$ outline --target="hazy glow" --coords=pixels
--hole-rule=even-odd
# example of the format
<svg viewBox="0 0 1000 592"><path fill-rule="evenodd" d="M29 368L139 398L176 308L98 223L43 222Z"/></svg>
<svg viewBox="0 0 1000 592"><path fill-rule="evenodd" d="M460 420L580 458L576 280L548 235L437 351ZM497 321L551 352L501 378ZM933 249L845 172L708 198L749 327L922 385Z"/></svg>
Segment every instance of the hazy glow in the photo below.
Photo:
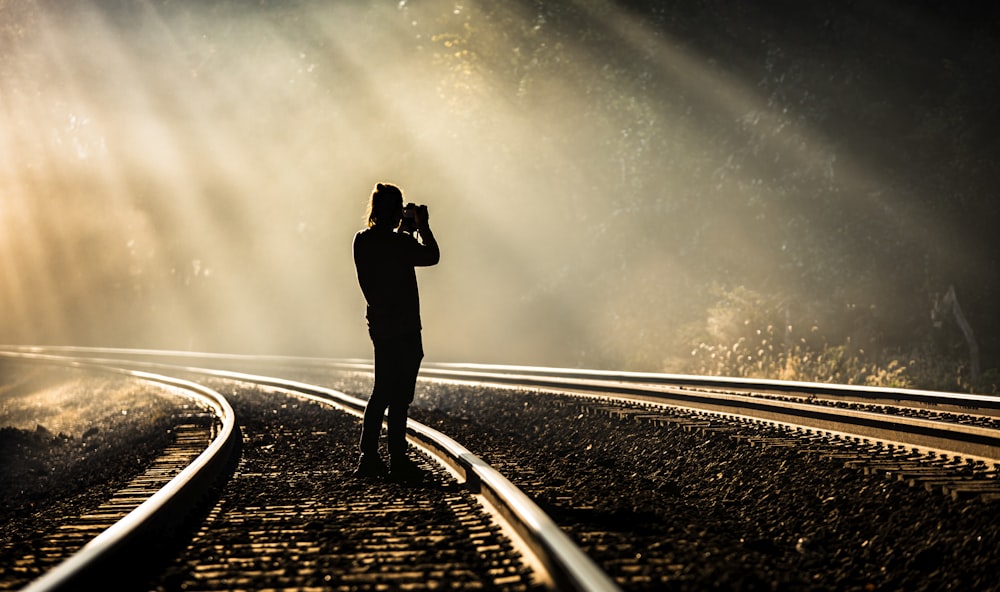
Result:
<svg viewBox="0 0 1000 592"><path fill-rule="evenodd" d="M158 388L138 381L89 377L77 372L48 368L16 367L5 362L3 370L6 384L0 389L0 426L10 427L31 432L41 425L53 435L62 434L79 439L86 430L96 427L106 431L119 419L132 412L148 418L177 403Z"/></svg>
<svg viewBox="0 0 1000 592"><path fill-rule="evenodd" d="M362 2L308 3L286 8L188 3L131 3L113 10L82 2L55 12L28 10L3 38L0 91L0 342L93 344L261 353L366 356L369 348L350 250L351 236L361 226L366 197L377 180L399 184L411 200L427 203L443 251L440 267L420 271L427 356L439 360L628 366L656 370L665 360L628 352L638 342L661 343L706 303L692 301L693 286L726 281L723 268L752 265L784 282L780 265L794 265L774 240L761 240L761 227L727 211L731 203L765 204L789 173L843 186L851 207L870 208L879 222L901 219L900 234L926 232L925 221L882 215L877 176L799 120L769 104L761 89L605 2L579 3L590 19L608 28L624 48L647 57L653 70L626 80L583 40L562 39L568 64L537 66L545 58L545 20L514 3L507 7L399 2L376 8ZM730 128L767 156L758 171L741 168L717 130ZM714 252L696 252L668 241L681 233L714 237ZM513 32L464 17L478 10L533 26ZM695 217L686 210L709 190L718 196L716 215ZM648 91L642 81L655 76L672 84L673 94ZM523 78L509 80L500 62L523 64ZM455 19L431 37L425 18ZM598 89L626 89L626 93L587 94L591 79ZM671 145L646 139L670 129ZM781 214L759 206L760 219Z"/></svg>

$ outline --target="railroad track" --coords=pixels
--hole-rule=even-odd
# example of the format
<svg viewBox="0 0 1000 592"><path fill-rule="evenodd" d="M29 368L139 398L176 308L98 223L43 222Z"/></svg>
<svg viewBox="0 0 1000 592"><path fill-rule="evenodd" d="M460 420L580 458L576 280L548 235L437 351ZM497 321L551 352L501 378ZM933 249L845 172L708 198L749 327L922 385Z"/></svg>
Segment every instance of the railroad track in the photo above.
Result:
<svg viewBox="0 0 1000 592"><path fill-rule="evenodd" d="M612 372L498 365L429 363L422 366L421 379L446 383L489 385L573 394L628 406L645 405L648 409L666 405L714 415L767 422L805 432L816 431L851 440L859 440L934 458L951 457L981 468L995 469L1000 462L1000 397L982 395L771 380L748 380L663 374ZM121 355L161 359L187 359L193 362L239 365L267 363L279 367L334 369L369 373L373 369L369 360L319 360L216 355L190 357L188 353L140 352L125 350L96 350Z"/></svg>
<svg viewBox="0 0 1000 592"><path fill-rule="evenodd" d="M488 579L476 584L515 590L538 586L574 590L614 590L618 587L578 549L536 505L499 473L452 439L437 431L410 421L408 438L461 481L469 499L453 495L445 500L467 524L459 528L467 537L462 543L475 542L480 553L477 561L490 563ZM77 553L32 584L31 591L73 589L84 583L94 583L94 574L119 558L102 542L112 532L122 529L121 522L145 523L134 516L116 523ZM222 380L277 389L314 403L320 403L358 417L362 416L365 402L338 392L307 384L255 375L207 369L184 368L159 364L156 369L213 377ZM234 585L261 584L252 580L276 574L280 586L302 586L303 582L295 577L285 578L286 569L233 569L234 564L257 564L263 548L273 553L288 541L277 539L269 543L253 542L240 558L228 558L217 565L213 580L224 582L222 590ZM349 573L352 582L375 578L375 582L393 581L413 587L420 581L427 586L427 571L434 572L430 580L460 578L461 568L452 565L437 575L433 566L423 566L421 571L404 571L401 579L395 580L398 570L388 573ZM22 357L42 363L67 363L111 370L115 364L147 367L151 364L109 359L81 358L72 359L36 353L20 353ZM341 507L342 513L351 517L373 514L380 518L368 527L385 530L392 527L385 517L406 512L406 508L359 510ZM137 370L119 369L134 376L194 386L195 383ZM201 539L218 539L216 530L228 530L223 536L233 535L233 525L219 527L219 520L211 528L198 533ZM299 520L302 512L291 506L273 505L286 513L275 519L283 522ZM155 538L164 527L162 518L151 519L152 524L140 528ZM267 510L260 507L247 507L241 515L242 522ZM374 557L386 549L365 539L360 545L372 547L366 552ZM395 553L410 557L416 552L398 540ZM175 586L182 577L175 568L167 577L166 587ZM284 478L290 478L289 466L281 465L274 472ZM478 503L490 516L485 519L469 508ZM433 504L441 499L420 499L414 502L418 507ZM238 536L246 536L245 524L236 528ZM442 544L440 532L431 537L434 544ZM128 541L133 548L144 545L131 537ZM482 555L487 551L500 557L485 559ZM318 574L313 570L306 576L309 583ZM206 586L206 580L195 580L195 585ZM159 491L153 498L170 498ZM352 561L365 561L365 557L353 557ZM353 462L354 454L343 457ZM496 528L489 527L483 523L493 522ZM331 576L327 573L324 581L329 583ZM108 586L107 578L100 583Z"/></svg>
<svg viewBox="0 0 1000 592"><path fill-rule="evenodd" d="M516 367L496 367L439 363L421 371L424 379L465 384L490 384L574 394L596 402L596 407L611 415L656 423L677 422L695 429L719 429L749 422L778 427L792 437L829 440L835 449L860 445L865 451L849 459L852 466L940 489L955 497L981 495L989 499L1000 499L1000 397L901 389L867 388L775 381L739 381L719 378L594 372ZM689 421L657 413L667 407L689 410ZM347 362L343 367L367 370L366 363Z"/></svg>
<svg viewBox="0 0 1000 592"><path fill-rule="evenodd" d="M736 442L741 448L769 450L762 457L781 457L781 467L796 457L819 459L870 478L915 486L908 489L947 493L952 500L989 502L997 498L996 402L988 397L882 389L856 389L804 383L752 383L707 378L427 363L421 373L425 390L482 391L488 385L524 395L522 405L550 398L565 422L578 418L603 426L598 433L640 432L653 442L662 442L665 434L682 433L700 447L707 440ZM568 479L552 477L556 469L527 466L538 461L512 458L519 454L492 450L484 456L533 498L619 584L628 589L654 589L659 582L698 582L690 566L676 557L685 553L669 546L660 558L657 554L665 538L672 537L698 547L688 531L678 534L666 527L642 525L657 534L651 538L618 531L637 519L655 521L654 511L610 512L621 524L612 524L592 500L580 500ZM270 359L102 350L101 355L151 359L168 366L198 365L213 368L268 368L267 374L300 377L310 383L333 385L346 392L365 393L364 376L370 374L370 362L351 360ZM683 489L654 468L655 478L641 478L630 484L628 474L614 473L637 499L643 488L656 488L655 503L680 505L674 488ZM780 568L767 566L782 543L781 536L739 539L740 548L769 570ZM433 411L413 410L426 423L458 435L463 425ZM747 503L722 492L712 505L746 512ZM808 555L810 536L791 539L796 555ZM496 432L462 436L472 441L498 439ZM584 445L561 445L564 450L583 449ZM698 535L707 540L714 536L702 529ZM711 481L717 477L708 472L700 478ZM496 413L518 413L516 406ZM553 467L565 464L556 454ZM870 574L872 581L889 576ZM596 464L608 462L597 456Z"/></svg>
<svg viewBox="0 0 1000 592"><path fill-rule="evenodd" d="M162 375L76 361L20 357L23 362L57 364L93 371L117 374L169 387L168 392L194 401L206 412L189 414L173 430L173 441L146 469L96 510L62 522L56 530L35 545L35 552L18 561L19 578L44 571L24 589L30 591L109 588L108 573L118 574L113 587L134 585L156 560L157 554L174 543L203 500L225 477L228 465L239 448L239 436L232 408L219 394L194 383Z"/></svg>
<svg viewBox="0 0 1000 592"><path fill-rule="evenodd" d="M982 395L785 381L755 380L663 374L614 372L499 365L424 363L419 374L422 379L456 383L496 385L576 394L632 403L662 404L733 416L765 420L792 427L817 430L962 458L991 465L1000 461L1000 397ZM49 348L53 351L82 355L105 354L134 359L181 362L222 367L251 367L267 364L276 367L335 369L371 373L371 361L221 355L92 348Z"/></svg>

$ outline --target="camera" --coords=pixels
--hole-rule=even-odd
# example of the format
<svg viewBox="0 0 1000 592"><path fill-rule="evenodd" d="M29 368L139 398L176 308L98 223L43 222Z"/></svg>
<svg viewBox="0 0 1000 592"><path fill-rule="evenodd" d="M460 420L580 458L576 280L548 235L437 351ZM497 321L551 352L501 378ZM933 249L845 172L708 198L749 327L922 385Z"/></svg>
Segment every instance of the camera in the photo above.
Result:
<svg viewBox="0 0 1000 592"><path fill-rule="evenodd" d="M426 221L427 206L410 203L406 203L403 208L403 216L400 225L400 231L407 232L413 233L416 229L416 222L415 220L417 211L419 210Z"/></svg>

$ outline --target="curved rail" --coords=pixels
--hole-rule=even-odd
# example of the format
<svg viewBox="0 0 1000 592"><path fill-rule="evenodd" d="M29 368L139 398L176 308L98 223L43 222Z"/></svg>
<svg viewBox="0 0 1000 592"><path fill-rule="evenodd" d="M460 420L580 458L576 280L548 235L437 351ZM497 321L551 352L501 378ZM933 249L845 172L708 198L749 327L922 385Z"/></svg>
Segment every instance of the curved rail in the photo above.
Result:
<svg viewBox="0 0 1000 592"><path fill-rule="evenodd" d="M194 461L157 492L112 526L93 539L72 556L35 580L24 589L28 592L50 592L67 590L100 589L108 583L108 574L117 572L137 560L146 559L140 556L151 541L162 542L163 534L175 531L176 526L199 500L227 474L227 467L240 445L240 436L233 409L221 394L192 382L136 370L131 370L54 356L0 352L0 356L38 363L54 364L115 373L184 389L188 396L213 409L221 424L213 441Z"/></svg>
<svg viewBox="0 0 1000 592"><path fill-rule="evenodd" d="M637 402L668 405L795 426L811 427L857 440L861 437L911 448L921 446L958 456L1000 467L1000 429L996 428L996 416L1000 414L1000 397L912 390L830 385L825 384L670 375L469 364L424 364L421 369L421 379L557 391L603 400L614 398ZM317 370L336 369L369 373L372 369L371 361L291 358L126 350L101 350L109 354L134 359L209 360L220 367L242 368L270 364L296 370L313 367ZM988 419L988 427L958 424L893 414L893 405L977 415ZM452 454L456 471L465 473L470 486L489 492L489 467L478 467L475 457ZM859 405L844 406L846 402L886 406L884 413ZM556 583L565 589L576 589L576 579ZM326 399L326 390L306 385L316 395ZM272 385L284 388L295 383L270 379ZM420 430L413 430L410 436L420 441ZM78 353L91 353L96 350L80 349ZM824 398L826 405L814 404ZM988 484L995 491L996 483Z"/></svg>
<svg viewBox="0 0 1000 592"><path fill-rule="evenodd" d="M409 440L429 453L456 473L471 491L479 495L487 507L495 511L525 544L532 558L544 568L541 574L555 589L593 592L620 590L619 586L600 568L526 495L499 472L453 439L434 429L410 419L407 426ZM129 364L178 370L253 383L297 392L311 399L333 405L359 416L363 416L365 401L337 391L295 381L225 370L117 359L78 358L92 364ZM73 348L77 353L94 352L90 350ZM103 350L103 353L112 353L120 350Z"/></svg>
<svg viewBox="0 0 1000 592"><path fill-rule="evenodd" d="M869 438L907 447L921 447L990 464L1000 464L1000 430L989 427L947 422L840 406L836 403L857 403L874 406L900 406L963 414L972 413L988 417L1000 417L1000 397L985 395L805 382L645 373L480 364L429 363L421 365L421 379L515 387L527 387L599 397L616 396L633 401L673 405L704 411L722 413L836 433L851 437ZM373 367L369 360L326 360L315 364L370 373ZM778 394L786 398L766 398L762 394ZM817 405L817 401L830 401L833 405Z"/></svg>
<svg viewBox="0 0 1000 592"><path fill-rule="evenodd" d="M848 436L877 439L900 445L933 449L992 464L1000 464L1000 434L997 430L980 426L955 424L813 403L818 400L913 407L945 412L968 413L995 417L1000 416L1000 397L985 395L805 382L666 374L480 364L424 363L419 376L425 379L464 381L505 386L524 386L598 396L610 394L640 401L670 404L713 412L726 413L838 433ZM81 355L99 353L136 359L212 360L227 364L258 363L290 364L371 372L373 362L363 359L333 359L268 356L248 356L153 350L66 347L62 348L18 348L24 351L59 351ZM759 394L779 394L789 398L769 400Z"/></svg>
<svg viewBox="0 0 1000 592"><path fill-rule="evenodd" d="M890 402L941 409L974 410L984 414L1000 415L1000 396L909 389L778 380L689 375L665 373L631 372L510 365L463 363L440 363L422 362L421 376L446 378L454 374L493 377L506 382L513 376L560 379L589 380L741 392L778 393L808 397L827 397L835 399L863 400L867 402ZM1 350L92 356L96 354L138 359L208 360L230 363L283 363L350 370L372 371L372 359L342 359L224 354L161 350L59 346L0 346Z"/></svg>
<svg viewBox="0 0 1000 592"><path fill-rule="evenodd" d="M434 364L420 373L427 379L538 388L594 396L614 395L634 401L665 404L733 415L882 441L907 447L922 447L990 464L1000 463L1000 430L989 427L946 422L868 410L814 404L813 399L861 401L870 405L895 404L966 413L971 411L989 416L1000 407L1000 397L898 389L890 389L773 381L744 381L706 377L679 377L671 375L608 373L604 372L454 364ZM772 393L776 391L799 398L795 399L753 396L749 393ZM710 390L725 385L727 390Z"/></svg>
<svg viewBox="0 0 1000 592"><path fill-rule="evenodd" d="M617 584L572 542L566 534L526 495L500 473L453 439L438 431L411 419L407 424L408 439L451 468L466 484L471 491L480 495L516 532L526 544L533 555L543 566L553 585L559 590L597 591L618 590ZM201 373L295 391L318 401L332 404L363 417L365 401L337 391L299 382L229 371L188 368Z"/></svg>
<svg viewBox="0 0 1000 592"><path fill-rule="evenodd" d="M524 386L598 396L610 394L642 401L675 405L714 412L726 413L838 433L853 437L871 438L910 447L924 447L992 464L1000 463L1000 432L980 426L963 425L813 403L818 400L913 407L945 412L968 413L995 417L1000 416L1000 397L985 395L805 382L666 374L481 364L423 363L420 376L425 379L464 381L505 386ZM227 364L258 363L289 364L371 372L373 362L363 359L332 359L273 356L248 356L153 350L66 347L62 348L18 348L24 351L58 351L80 355L98 353L137 359L211 360ZM789 398L769 400L759 394L779 394Z"/></svg>
<svg viewBox="0 0 1000 592"><path fill-rule="evenodd" d="M478 373L588 380L598 380L692 388L762 393L777 393L810 397L824 397L855 400L862 399L868 402L886 401L938 408L975 409L982 412L1000 415L1000 397L974 394L898 388L851 385L840 385L814 382L685 375L664 373L620 372L579 369L547 368L543 367L476 364L438 363L423 366L434 372ZM364 366L364 361L353 360L342 362L349 365Z"/></svg>

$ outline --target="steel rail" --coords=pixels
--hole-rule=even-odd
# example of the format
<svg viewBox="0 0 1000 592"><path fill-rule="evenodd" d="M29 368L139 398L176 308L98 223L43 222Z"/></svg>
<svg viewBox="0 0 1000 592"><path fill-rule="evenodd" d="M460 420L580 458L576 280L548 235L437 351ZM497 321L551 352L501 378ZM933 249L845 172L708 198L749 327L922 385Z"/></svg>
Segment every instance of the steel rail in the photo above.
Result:
<svg viewBox="0 0 1000 592"><path fill-rule="evenodd" d="M433 363L424 365L428 370L445 372L449 371L487 373L588 380L597 380L733 391L763 393L777 393L810 397L825 397L870 402L888 401L935 408L975 409L981 412L1000 414L1000 397L987 395L886 387L829 384L816 382L687 375L677 374L609 371L528 366L453 363ZM341 362L348 367L365 365L363 360L348 360Z"/></svg>
<svg viewBox="0 0 1000 592"><path fill-rule="evenodd" d="M697 410L738 416L792 426L881 441L907 447L923 448L990 464L1000 464L1000 430L987 427L946 422L870 411L819 405L791 400L773 399L730 392L718 392L677 387L667 382L649 381L647 376L632 376L626 381L620 373L539 372L507 373L510 368L465 370L459 365L434 365L420 372L424 379L522 388L527 387L603 398L618 397L637 402L674 405ZM910 391L905 394L912 400L919 400L922 406L954 406L964 411L995 408L1000 399L978 395ZM861 396L866 390L826 385L811 385L815 393L823 392L845 397L850 393L856 393L852 400L878 404ZM879 401L898 392L886 390L876 394ZM744 391L751 391L754 383L738 383ZM799 393L790 384L787 391ZM707 379L718 384L731 384Z"/></svg>
<svg viewBox="0 0 1000 592"><path fill-rule="evenodd" d="M834 384L813 382L641 372L630 372L515 365L423 362L420 373L425 376L443 376L448 372L590 380L759 393L779 393L808 398L820 397L874 403L887 402L939 409L974 410L980 413L1000 415L1000 396L900 388ZM349 370L372 371L372 360L360 358L319 358L283 356L265 356L140 349L58 346L0 346L14 351L57 352L73 355L104 354L139 359L167 359L215 360L223 362L282 363Z"/></svg>
<svg viewBox="0 0 1000 592"><path fill-rule="evenodd" d="M453 439L437 430L410 419L407 425L408 439L446 465L462 479L469 490L483 499L487 508L498 512L505 523L511 527L526 545L534 559L544 567L544 582L558 590L597 591L619 590L617 584L600 568L525 494L498 471ZM299 382L237 372L190 368L199 372L297 392L321 402L331 403L362 418L366 401L337 391Z"/></svg>
<svg viewBox="0 0 1000 592"><path fill-rule="evenodd" d="M217 434L208 447L183 470L159 490L120 520L97 536L70 557L30 583L24 590L28 592L48 592L108 588L109 575L133 568L137 561L146 561L143 551L154 543L162 543L163 534L172 532L204 495L227 475L230 462L240 448L240 434L233 409L223 396L215 391L194 383L163 375L94 363L78 359L38 354L0 352L0 357L36 363L50 364L115 373L182 389L185 395L211 408L220 422ZM112 582L111 587L116 589L120 585Z"/></svg>
<svg viewBox="0 0 1000 592"><path fill-rule="evenodd" d="M725 413L837 433L852 437L869 438L910 447L922 447L992 464L1000 463L1000 433L989 428L811 404L811 400L823 399L877 405L894 405L987 416L1000 416L1000 397L985 395L793 381L592 370L485 364L423 363L420 374L422 379L462 381L513 387L522 386L598 396L613 395L651 403L671 404L712 412ZM336 359L259 356L97 348L62 348L75 353L100 352L116 356L188 359L208 359L230 363L255 362L284 363L371 373L372 361L364 359ZM801 400L770 400L750 394L780 394Z"/></svg>
<svg viewBox="0 0 1000 592"><path fill-rule="evenodd" d="M1000 463L1000 430L979 426L961 424L861 410L813 404L814 400L857 402L867 405L894 405L961 413L972 413L994 417L1000 413L1000 396L790 381L738 379L734 378L499 365L444 363L422 364L421 379L513 387L526 387L600 397L622 397L634 402L675 405L692 409L738 416L854 437L876 440L901 446L921 448L995 465ZM372 372L371 360L328 360L326 366L352 371ZM752 394L782 394L799 400L768 399Z"/></svg>
<svg viewBox="0 0 1000 592"><path fill-rule="evenodd" d="M479 496L488 510L494 511L500 522L513 529L513 534L522 541L533 562L544 567L539 575L544 583L555 589L592 592L621 590L619 586L599 567L525 494L498 471L453 439L435 429L410 419L407 425L408 439L447 467L462 479L471 492ZM295 392L319 402L330 404L359 417L363 416L366 401L335 390L295 381L234 371L133 360L98 358L78 358L92 364L122 364L166 369L247 382ZM104 350L100 353L114 353L118 350ZM77 354L85 353L73 347Z"/></svg>
<svg viewBox="0 0 1000 592"><path fill-rule="evenodd" d="M907 406L995 417L1000 409L1000 398L982 395L793 382L673 375L472 364L445 364L425 363L420 372L421 380L495 386L574 394L598 400L621 399L642 404L674 406L706 412L816 430L848 437L886 443L951 455L1000 467L1000 430L835 406L811 404L810 400L829 398L838 401ZM371 373L371 360L243 356L186 352L165 352L125 350L104 350L112 356L213 360L219 364L286 365L291 369L341 370ZM459 452L456 456L456 471L477 474L479 468L471 455L464 457ZM469 486L489 489L487 480L468 475ZM788 395L781 397L753 396L753 393ZM567 589L578 589L570 582L560 586Z"/></svg>

